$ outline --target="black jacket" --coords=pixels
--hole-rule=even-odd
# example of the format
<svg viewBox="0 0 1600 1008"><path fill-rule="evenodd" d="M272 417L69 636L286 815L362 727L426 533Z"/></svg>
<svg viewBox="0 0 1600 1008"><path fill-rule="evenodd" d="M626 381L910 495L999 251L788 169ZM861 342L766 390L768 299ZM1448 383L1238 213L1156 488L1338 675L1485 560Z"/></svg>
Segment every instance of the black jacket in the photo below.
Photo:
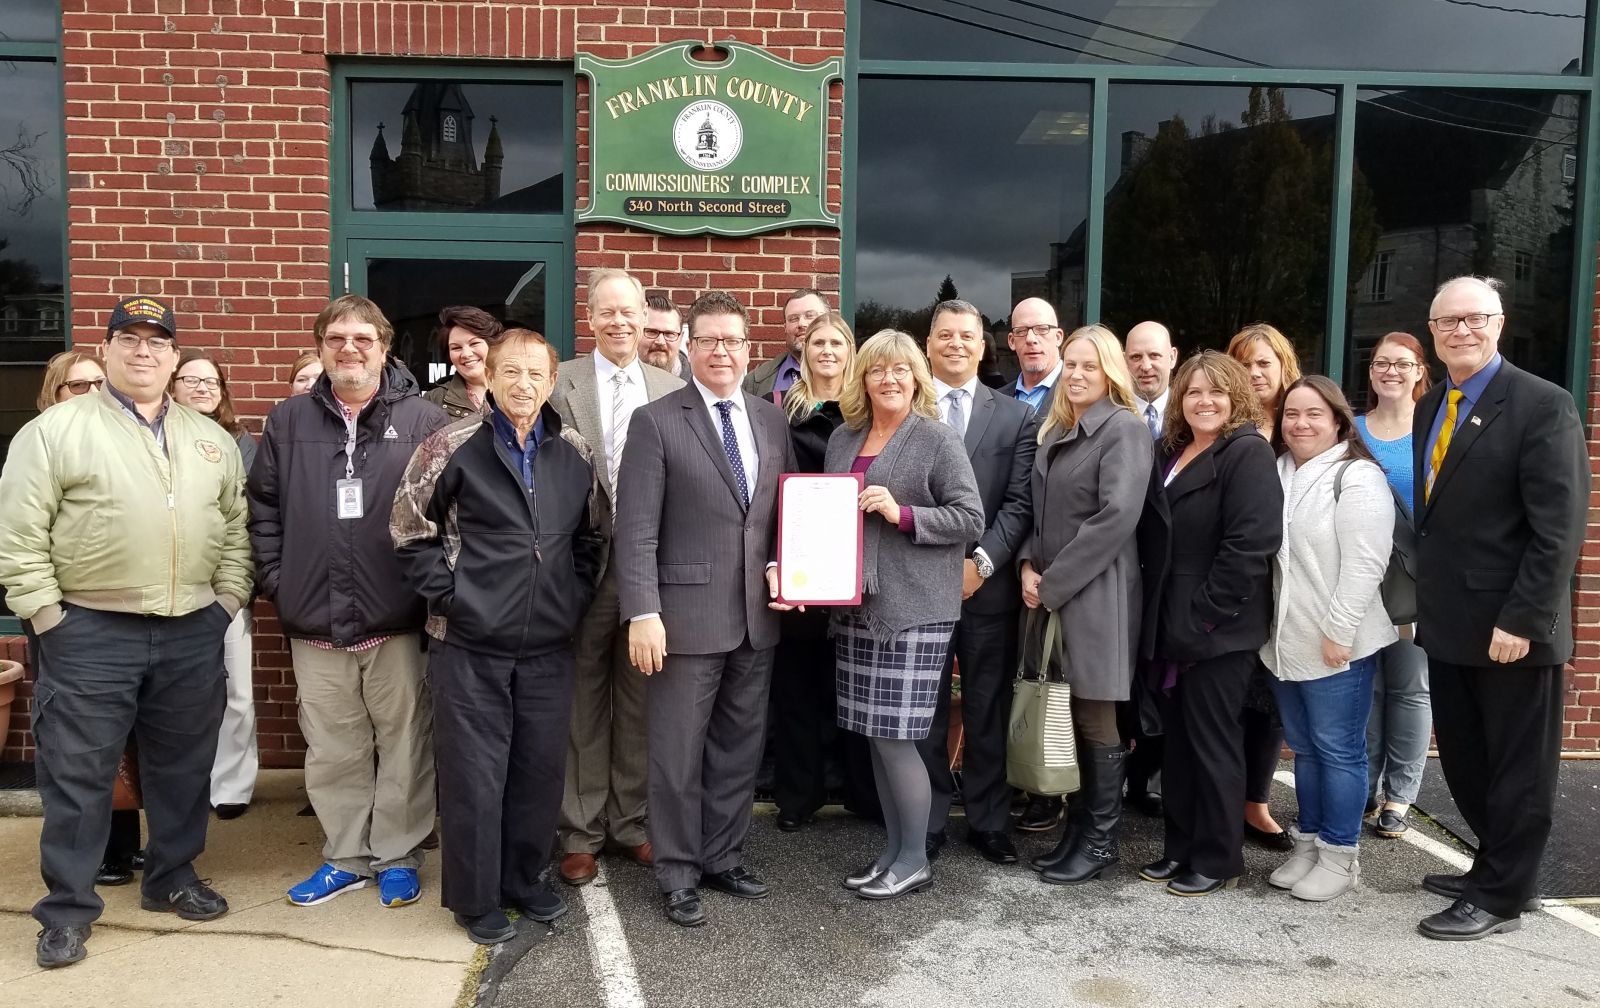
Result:
<svg viewBox="0 0 1600 1008"><path fill-rule="evenodd" d="M824 462L828 441L834 430L843 423L842 411L836 399L825 402L804 417L790 420L791 441L796 459L795 472L806 473L821 473L825 471ZM826 638L831 607L810 606L804 611L792 610L781 613L781 633L784 640L804 639L819 640Z"/></svg>
<svg viewBox="0 0 1600 1008"><path fill-rule="evenodd" d="M427 601L429 635L470 651L519 659L569 646L578 623L594 597L603 543L594 518L596 483L589 448L574 431L563 430L559 414L546 403L542 411L544 430L533 459L534 491L526 490L520 472L496 445L497 432L489 415L469 417L438 431L418 448L395 500L392 535L410 585Z"/></svg>
<svg viewBox="0 0 1600 1008"><path fill-rule="evenodd" d="M1562 664L1573 655L1571 581L1585 536L1591 478L1583 430L1570 393L1505 361L1469 414L1460 416L1431 496L1425 500L1430 431L1446 389L1442 382L1417 401L1414 446L1419 619L1418 642L1431 658L1460 665L1492 666L1488 651L1494 627L1531 640L1527 656L1505 667L1542 667Z"/></svg>
<svg viewBox="0 0 1600 1008"><path fill-rule="evenodd" d="M1255 428L1248 425L1224 437L1199 454L1168 486L1162 486L1170 459L1158 446L1138 536L1144 603L1141 656L1188 664L1234 652L1258 650L1268 639L1272 614L1271 563L1281 544L1283 497L1272 449Z"/></svg>
<svg viewBox="0 0 1600 1008"><path fill-rule="evenodd" d="M994 572L964 604L964 610L977 614L996 615L1017 611L1021 606L1021 592L1015 558L1033 530L1033 476L1041 417L1019 399L981 387L974 397L963 443L977 480L984 511L985 532L974 547L982 547L994 565Z"/></svg>
<svg viewBox="0 0 1600 1008"><path fill-rule="evenodd" d="M346 427L326 374L306 394L287 399L271 410L246 486L251 509L250 532L261 594L275 604L286 636L346 647L377 636L421 631L425 616L421 600L406 584L390 538L389 520L395 493L412 453L425 438L448 422L444 411L420 398L416 381L403 365L391 359L384 367L378 392L359 415L353 474L362 481L363 518L338 519L334 484L346 476Z"/></svg>

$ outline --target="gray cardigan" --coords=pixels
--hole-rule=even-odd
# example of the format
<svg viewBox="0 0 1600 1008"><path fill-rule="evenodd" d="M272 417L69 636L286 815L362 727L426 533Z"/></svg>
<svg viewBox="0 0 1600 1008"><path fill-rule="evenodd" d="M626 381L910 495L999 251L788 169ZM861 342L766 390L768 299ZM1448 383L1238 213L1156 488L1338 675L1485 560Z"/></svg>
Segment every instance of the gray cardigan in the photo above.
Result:
<svg viewBox="0 0 1600 1008"><path fill-rule="evenodd" d="M960 437L947 424L911 413L865 472L866 485L884 486L899 504L913 509L913 532L908 536L877 514L866 516L863 567L863 602L855 612L870 626L875 636L886 639L920 624L959 620L961 612L962 565L967 546L982 537L984 512L974 473ZM869 428L855 430L842 425L831 434L825 458L825 472L849 473L866 439Z"/></svg>

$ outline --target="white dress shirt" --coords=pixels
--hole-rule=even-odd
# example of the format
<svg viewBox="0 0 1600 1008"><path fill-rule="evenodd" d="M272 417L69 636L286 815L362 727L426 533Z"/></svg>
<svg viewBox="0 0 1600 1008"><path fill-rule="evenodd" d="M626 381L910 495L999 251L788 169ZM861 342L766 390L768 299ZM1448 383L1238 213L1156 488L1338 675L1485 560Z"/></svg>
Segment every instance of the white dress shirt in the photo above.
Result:
<svg viewBox="0 0 1600 1008"><path fill-rule="evenodd" d="M600 419L602 424L605 458L611 459L616 438L613 423L614 410L613 406L614 376L619 369L613 362L597 351L594 355L594 363ZM623 418L631 418L632 411L648 403L648 394L645 386L643 371L637 356L625 367L620 369L626 373L629 380L624 387ZM626 429L622 436L626 441Z"/></svg>
<svg viewBox="0 0 1600 1008"><path fill-rule="evenodd" d="M752 498L755 492L759 466L759 460L753 431L741 387L725 399L734 405L729 415L746 477L747 488ZM716 404L724 399L712 393L696 378L692 378L693 383L705 403L711 420L712 428L719 442L722 438L721 412Z"/></svg>
<svg viewBox="0 0 1600 1008"><path fill-rule="evenodd" d="M933 376L934 392L938 407L941 421L948 424L950 404L947 395L958 388L965 393L962 402L965 418L965 424L969 427L972 419L976 388L979 380L975 376L962 386L956 387L947 385L938 378ZM965 429L959 432L964 437Z"/></svg>
<svg viewBox="0 0 1600 1008"><path fill-rule="evenodd" d="M1139 400L1139 406L1138 411L1140 418L1148 423L1147 416L1147 410L1148 406L1154 406L1156 413L1156 420L1158 429L1164 429L1166 412L1170 401L1171 389L1170 385L1158 398L1152 401Z"/></svg>

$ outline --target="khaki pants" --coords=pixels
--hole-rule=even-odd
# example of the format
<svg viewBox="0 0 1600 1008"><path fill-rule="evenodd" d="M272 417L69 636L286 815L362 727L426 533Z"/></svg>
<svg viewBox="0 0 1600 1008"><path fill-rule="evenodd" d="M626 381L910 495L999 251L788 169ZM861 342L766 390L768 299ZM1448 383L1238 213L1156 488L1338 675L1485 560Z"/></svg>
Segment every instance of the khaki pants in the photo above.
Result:
<svg viewBox="0 0 1600 1008"><path fill-rule="evenodd" d="M323 650L301 640L291 640L291 653L299 692L299 723L307 744L305 775L308 795L327 837L323 858L338 869L368 877L388 867L420 867L420 844L433 828L436 806L431 707L419 634L405 634L363 651Z"/></svg>

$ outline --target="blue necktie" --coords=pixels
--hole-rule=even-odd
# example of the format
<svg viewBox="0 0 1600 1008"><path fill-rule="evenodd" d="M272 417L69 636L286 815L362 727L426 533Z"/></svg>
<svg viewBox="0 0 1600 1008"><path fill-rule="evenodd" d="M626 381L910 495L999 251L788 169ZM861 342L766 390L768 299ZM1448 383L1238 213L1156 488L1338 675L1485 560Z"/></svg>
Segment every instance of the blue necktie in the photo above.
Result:
<svg viewBox="0 0 1600 1008"><path fill-rule="evenodd" d="M746 475L731 419L731 411L734 404L730 401L725 400L715 403L720 413L722 442L738 486L743 504L748 507L750 497Z"/></svg>
<svg viewBox="0 0 1600 1008"><path fill-rule="evenodd" d="M1157 412L1154 407L1153 403L1147 403L1145 408L1146 412L1146 421L1153 439L1159 440L1161 436L1161 428L1160 419Z"/></svg>

